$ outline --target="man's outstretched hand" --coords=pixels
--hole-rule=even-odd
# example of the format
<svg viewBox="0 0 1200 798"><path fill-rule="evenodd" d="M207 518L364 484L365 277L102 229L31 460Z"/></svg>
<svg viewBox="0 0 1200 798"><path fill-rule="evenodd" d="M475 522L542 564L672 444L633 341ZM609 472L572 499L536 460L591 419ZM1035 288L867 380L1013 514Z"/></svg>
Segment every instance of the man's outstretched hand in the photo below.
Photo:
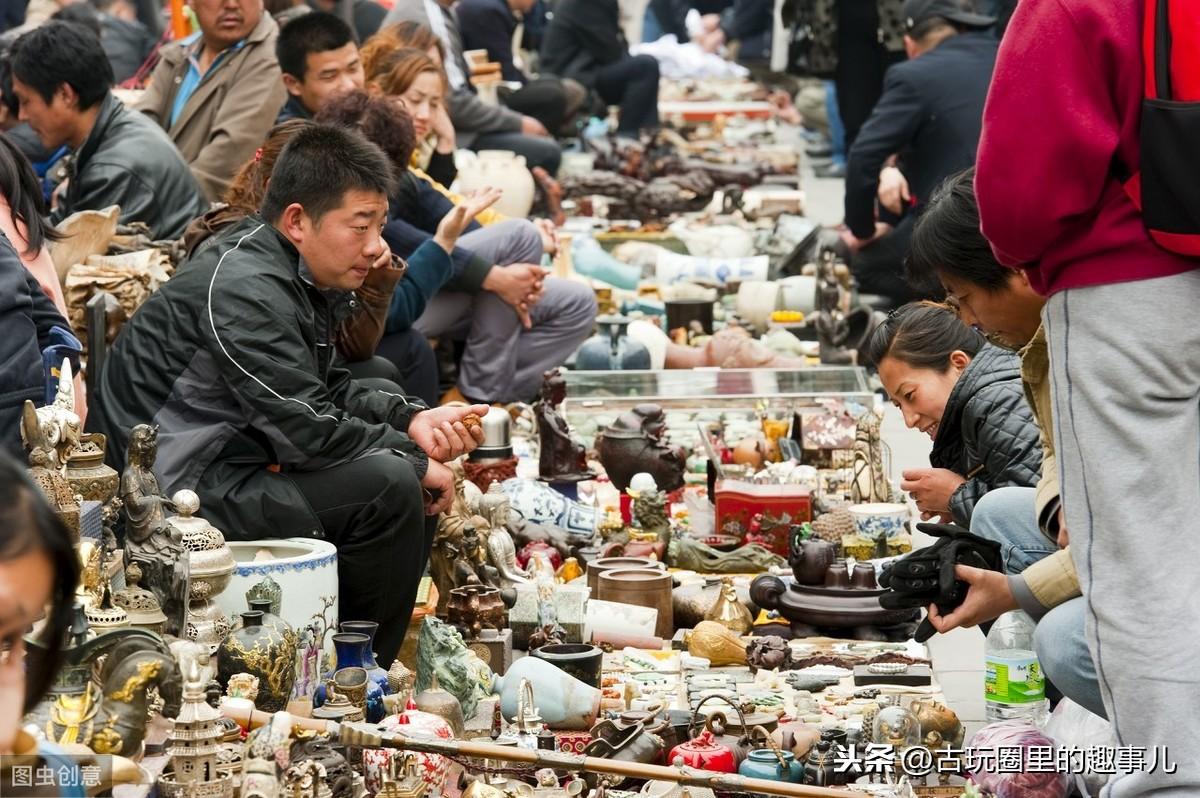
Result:
<svg viewBox="0 0 1200 798"><path fill-rule="evenodd" d="M482 427L477 425L469 428L463 424L463 419L472 414L482 417L489 411L488 405L473 405L466 407L440 407L422 411L412 417L406 434L422 448L432 461L444 463L474 450L483 440L484 435Z"/></svg>

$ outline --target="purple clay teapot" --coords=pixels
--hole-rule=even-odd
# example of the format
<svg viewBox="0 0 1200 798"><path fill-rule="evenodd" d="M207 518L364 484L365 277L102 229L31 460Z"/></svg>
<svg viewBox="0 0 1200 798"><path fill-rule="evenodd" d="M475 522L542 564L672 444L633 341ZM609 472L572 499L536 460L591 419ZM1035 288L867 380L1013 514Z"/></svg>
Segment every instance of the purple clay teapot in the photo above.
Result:
<svg viewBox="0 0 1200 798"><path fill-rule="evenodd" d="M813 538L801 540L798 530L793 532L791 540L789 561L798 584L814 586L824 584L827 572L836 558L836 546L832 542Z"/></svg>

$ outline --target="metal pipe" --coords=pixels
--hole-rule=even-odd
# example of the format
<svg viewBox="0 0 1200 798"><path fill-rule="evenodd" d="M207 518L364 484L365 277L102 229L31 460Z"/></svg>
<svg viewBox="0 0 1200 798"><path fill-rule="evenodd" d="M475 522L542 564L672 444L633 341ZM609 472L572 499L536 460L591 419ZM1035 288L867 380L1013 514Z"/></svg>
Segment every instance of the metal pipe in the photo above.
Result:
<svg viewBox="0 0 1200 798"><path fill-rule="evenodd" d="M345 744L366 747L382 747L454 757L472 757L521 763L560 770L615 775L640 779L670 781L689 786L706 787L715 791L753 793L801 798L846 798L846 791L695 769L686 766L670 767L606 759L552 751L525 749L472 741L445 740L436 738L410 737L385 731L375 725L364 723L341 723L339 733L340 741Z"/></svg>

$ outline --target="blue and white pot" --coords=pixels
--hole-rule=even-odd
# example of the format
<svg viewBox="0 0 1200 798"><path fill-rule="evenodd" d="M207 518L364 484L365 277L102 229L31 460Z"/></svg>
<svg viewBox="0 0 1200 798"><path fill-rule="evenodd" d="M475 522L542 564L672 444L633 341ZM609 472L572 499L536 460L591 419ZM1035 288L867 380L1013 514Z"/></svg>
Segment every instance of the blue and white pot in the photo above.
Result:
<svg viewBox="0 0 1200 798"><path fill-rule="evenodd" d="M886 532L888 538L893 538L904 532L904 525L909 517L909 509L906 504L894 503L868 503L853 505L848 508L855 520L858 534L868 538L877 538L881 532Z"/></svg>

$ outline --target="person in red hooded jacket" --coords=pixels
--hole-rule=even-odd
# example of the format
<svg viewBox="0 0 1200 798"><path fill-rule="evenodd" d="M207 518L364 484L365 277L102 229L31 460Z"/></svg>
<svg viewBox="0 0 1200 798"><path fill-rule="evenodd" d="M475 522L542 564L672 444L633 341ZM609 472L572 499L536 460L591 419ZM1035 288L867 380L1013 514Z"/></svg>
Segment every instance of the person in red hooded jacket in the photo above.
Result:
<svg viewBox="0 0 1200 798"><path fill-rule="evenodd" d="M1200 546L1195 545L1200 495L1200 329L1193 317L1200 300L1200 262L1157 247L1123 185L1140 167L1140 126L1143 95L1142 0L1022 0L1002 42L985 110L975 184L983 232L1001 263L1026 270L1031 286L1049 298L1042 314L1050 353L1063 510L1087 610L1087 630L1107 713L1120 746L1165 747L1178 770L1146 768L1110 781L1110 797L1200 795L1200 719L1191 700L1200 684L1200 640L1180 633L1180 619L1200 613ZM1194 33L1178 38L1172 74L1177 93L1200 98L1200 73L1184 69L1186 44L1200 44L1200 16L1173 2L1177 25Z"/></svg>

